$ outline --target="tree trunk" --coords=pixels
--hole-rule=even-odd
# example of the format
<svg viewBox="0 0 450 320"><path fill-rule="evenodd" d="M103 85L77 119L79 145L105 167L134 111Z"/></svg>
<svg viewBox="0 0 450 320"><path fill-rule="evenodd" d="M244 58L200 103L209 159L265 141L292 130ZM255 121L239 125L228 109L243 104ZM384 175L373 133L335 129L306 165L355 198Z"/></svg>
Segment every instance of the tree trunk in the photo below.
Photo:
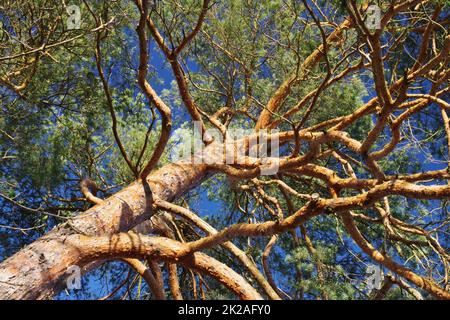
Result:
<svg viewBox="0 0 450 320"><path fill-rule="evenodd" d="M67 244L64 239L71 234L80 233L93 236L114 234L120 232L127 231L150 217L152 213L152 202L153 197L171 201L181 194L194 187L209 176L205 164L195 165L187 161L182 161L167 165L145 178L145 182L138 180L109 198L103 204L95 206L66 223L56 227L51 231L31 244L27 246L0 264L0 299L46 299L50 298L63 289L68 275L68 267L74 265L81 267L83 272L90 270L95 264L81 260L81 256L77 247Z"/></svg>

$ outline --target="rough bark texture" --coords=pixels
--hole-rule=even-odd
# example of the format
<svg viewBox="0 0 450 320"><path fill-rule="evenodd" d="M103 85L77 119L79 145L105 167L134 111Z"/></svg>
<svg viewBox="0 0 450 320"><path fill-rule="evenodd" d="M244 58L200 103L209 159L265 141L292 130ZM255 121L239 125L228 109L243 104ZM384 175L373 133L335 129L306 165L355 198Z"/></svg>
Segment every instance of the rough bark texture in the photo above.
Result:
<svg viewBox="0 0 450 320"><path fill-rule="evenodd" d="M128 230L150 217L153 197L171 201L184 192L197 185L207 177L206 165L195 165L184 161L167 165L147 177L147 183L138 180L106 200L104 204L95 206L66 224L55 228L47 234L18 252L0 264L0 299L47 299L52 297L64 287L67 276L67 268L72 265L78 265L85 273L93 265L88 261L81 262L78 248L63 241L69 234L80 233L93 236L100 235L109 235L119 232Z"/></svg>

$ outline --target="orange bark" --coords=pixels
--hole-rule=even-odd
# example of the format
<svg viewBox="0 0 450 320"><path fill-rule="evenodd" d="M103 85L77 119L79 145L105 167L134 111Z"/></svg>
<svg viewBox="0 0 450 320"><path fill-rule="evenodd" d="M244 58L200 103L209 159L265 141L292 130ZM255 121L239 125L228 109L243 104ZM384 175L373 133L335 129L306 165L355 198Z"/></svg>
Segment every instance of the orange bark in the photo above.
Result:
<svg viewBox="0 0 450 320"><path fill-rule="evenodd" d="M81 263L78 247L60 241L69 235L75 233L81 233L89 235L106 235L129 230L150 217L152 213L152 198L156 197L170 201L197 184L207 177L206 165L193 165L187 162L178 162L164 167L148 176L144 184L140 179L109 198L104 200L103 204L97 205L66 223L54 229L0 264L0 299L41 299L50 298L64 288L67 275L67 268L72 265L79 265L84 273L91 268L92 264L85 262Z"/></svg>

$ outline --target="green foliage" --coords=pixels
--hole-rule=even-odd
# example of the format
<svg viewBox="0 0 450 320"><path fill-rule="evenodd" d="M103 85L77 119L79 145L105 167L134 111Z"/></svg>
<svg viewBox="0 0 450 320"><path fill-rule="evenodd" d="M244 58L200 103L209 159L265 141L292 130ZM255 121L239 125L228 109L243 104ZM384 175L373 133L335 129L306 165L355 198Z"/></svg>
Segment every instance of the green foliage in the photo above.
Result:
<svg viewBox="0 0 450 320"><path fill-rule="evenodd" d="M0 155L5 155L0 161L0 192L18 203L0 199L0 225L33 228L24 235L20 230L0 228L0 256L8 256L61 221L56 218L21 208L17 204L69 217L88 208L90 204L80 199L79 181L85 177L96 181L100 188L99 197L107 197L135 178L118 147L112 129L112 118L95 60L96 35L101 37L102 67L111 91L119 138L132 164L142 169L152 155L162 129L159 113L143 94L136 82L139 51L135 29L139 14L132 1L88 1L89 7L80 2L82 25L81 30L67 30L67 13L59 0L9 1L0 7L2 22L9 34L0 34L0 57L20 55L0 62L0 76L9 75L10 83L2 78L0 85ZM179 57L194 101L202 111L211 115L226 106L231 111L220 118L232 128L253 128L263 108L283 81L297 72L301 75L282 106L272 117L280 121L279 130L292 130L292 123L300 123L310 106L310 100L287 122L282 116L298 104L305 95L320 87L328 71L324 59L310 70L296 70L322 42L320 31L308 16L302 1L263 0L259 1L230 0L212 3L201 30ZM345 299L366 298L364 261L345 234L338 215L331 213L308 222L305 226L314 246L313 254L299 233L280 236L269 258L270 266L280 287L295 298L316 299ZM252 195L238 188L245 184L256 190L256 185L250 180L237 181L222 174L202 183L199 193L192 192L177 200L180 205L205 205L206 220L218 229L239 222L262 222L275 219ZM379 162L381 169L390 174L405 174L422 170L424 159L443 163L446 156L444 129L436 120L436 110L411 117L411 124L397 149ZM349 114L359 108L374 94L372 72L353 72L319 92L311 113L304 127ZM192 126L169 66L154 41L149 40L150 56L148 80L172 111L173 132L156 169L170 162L170 154L179 147L180 139ZM167 39L166 44L171 50L194 26L201 9L200 0L166 0L163 7L149 14ZM400 77L416 63L404 50L417 51L417 36L409 36L409 30L421 26L405 23L405 15L388 24L388 36L403 37L398 46L390 48L385 77L391 82ZM399 197L389 197L394 218L428 227L437 213L428 208L441 205L441 216L447 216L447 201L437 204L422 200L405 200ZM391 255L407 260L410 268L420 268L422 262L408 246L387 240L384 225L359 223L359 227L368 238ZM298 193L329 196L328 187L317 178L297 179L288 175L279 177ZM327 34L348 15L345 0L316 1L331 22L321 24ZM268 239L238 239L234 242L259 264ZM363 140L374 125L377 117L365 116L346 129L351 138ZM346 69L341 48L328 48L327 57L335 76ZM250 279L245 268L222 250L210 250L209 254L225 262ZM358 177L368 177L361 160L350 150L339 145L338 150L351 159ZM264 186L263 190L278 200L286 216L291 214L287 200L277 186ZM208 280L207 298L232 298L223 286ZM98 275L102 280L106 273L114 285L123 279L123 268L109 265ZM342 177L347 176L340 163L327 156L316 164L332 167ZM341 45L343 49L361 39L356 30L346 30ZM183 269L181 279L184 296L191 296L192 281L188 271ZM97 26L89 8L103 24L115 16L114 23L98 33L91 31ZM392 134L386 129L376 142L372 151L379 149L389 141ZM189 241L200 236L184 225L180 233ZM389 299L405 299L408 295L398 289L388 292ZM436 46L442 46L446 34L440 31L433 40ZM34 54L26 53L29 48L38 48L45 43L48 51ZM299 208L306 203L305 199L291 197L293 208ZM354 211L373 218L378 217L374 209ZM391 1L373 1L385 12ZM348 55L349 65L357 65L360 56ZM422 248L423 256L436 257L432 249ZM431 1L446 5L442 12L448 11L448 0ZM430 142L428 148L423 148L417 137ZM429 11L416 21L428 21ZM411 240L426 240L420 236L405 236ZM13 89L25 81L24 90ZM289 152L294 146L290 144L284 147ZM35 69L32 60L39 59ZM206 121L208 129L214 126Z"/></svg>

